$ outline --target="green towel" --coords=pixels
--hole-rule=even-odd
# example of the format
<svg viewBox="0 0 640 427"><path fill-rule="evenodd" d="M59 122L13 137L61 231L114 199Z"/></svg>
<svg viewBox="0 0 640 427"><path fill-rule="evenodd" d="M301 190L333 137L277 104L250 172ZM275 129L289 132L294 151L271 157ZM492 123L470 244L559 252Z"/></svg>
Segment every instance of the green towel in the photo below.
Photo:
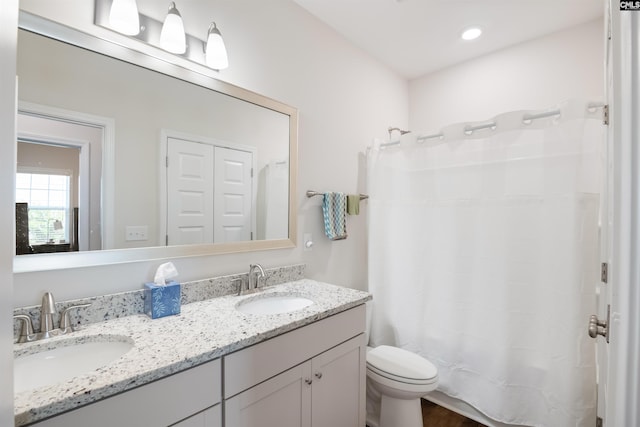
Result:
<svg viewBox="0 0 640 427"><path fill-rule="evenodd" d="M360 201L360 197L359 193L354 195L351 194L347 196L347 213L350 215L359 215L359 211L360 211L359 207Z"/></svg>

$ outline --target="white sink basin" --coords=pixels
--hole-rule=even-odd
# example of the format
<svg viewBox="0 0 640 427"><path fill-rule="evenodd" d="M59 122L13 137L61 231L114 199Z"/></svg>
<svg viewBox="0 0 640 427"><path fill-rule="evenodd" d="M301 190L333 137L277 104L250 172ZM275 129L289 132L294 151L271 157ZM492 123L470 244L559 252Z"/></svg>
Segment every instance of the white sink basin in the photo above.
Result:
<svg viewBox="0 0 640 427"><path fill-rule="evenodd" d="M261 315L266 315L287 313L300 310L314 304L312 300L301 296L293 295L272 294L270 295L262 295L256 298L241 301L235 308L243 313Z"/></svg>
<svg viewBox="0 0 640 427"><path fill-rule="evenodd" d="M58 342L56 348L47 349L51 345L44 340L41 345L42 350L30 354L14 357L14 393L54 384L68 380L74 377L100 368L114 361L130 350L133 346L133 342L125 337L117 337L116 340L87 342L77 343L72 340Z"/></svg>

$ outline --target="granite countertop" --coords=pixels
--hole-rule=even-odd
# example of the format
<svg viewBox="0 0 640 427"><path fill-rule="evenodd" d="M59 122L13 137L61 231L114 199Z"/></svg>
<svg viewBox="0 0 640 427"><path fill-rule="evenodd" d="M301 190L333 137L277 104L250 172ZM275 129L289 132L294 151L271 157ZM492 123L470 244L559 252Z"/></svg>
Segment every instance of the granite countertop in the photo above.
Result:
<svg viewBox="0 0 640 427"><path fill-rule="evenodd" d="M161 318L153 320L144 315L134 315L88 325L70 334L41 341L14 345L14 354L29 353L30 347L46 345L51 349L68 341L123 340L133 340L134 347L115 361L101 368L76 377L66 382L21 392L14 396L15 426L22 426L105 398L209 361L364 303L371 298L369 293L306 279L296 281L264 288L257 293L240 296L229 295L183 305L180 315ZM235 309L236 304L242 300L274 293L299 295L312 299L315 303L301 310L282 314L268 315L245 314Z"/></svg>

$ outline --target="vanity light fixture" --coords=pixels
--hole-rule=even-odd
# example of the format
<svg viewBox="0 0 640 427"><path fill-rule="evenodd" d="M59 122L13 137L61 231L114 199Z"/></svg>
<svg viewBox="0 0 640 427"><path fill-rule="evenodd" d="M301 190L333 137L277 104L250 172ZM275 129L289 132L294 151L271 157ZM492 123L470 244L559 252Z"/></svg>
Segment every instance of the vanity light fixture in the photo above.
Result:
<svg viewBox="0 0 640 427"><path fill-rule="evenodd" d="M476 39L482 34L482 30L480 28L476 27L471 27L473 28L469 28L462 33L461 38L468 41Z"/></svg>
<svg viewBox="0 0 640 427"><path fill-rule="evenodd" d="M172 53L179 54L184 54L186 51L186 37L182 18L176 7L175 2L171 2L169 6L168 12L163 24L160 36L160 44L163 49Z"/></svg>
<svg viewBox="0 0 640 427"><path fill-rule="evenodd" d="M212 22L208 30L208 34L205 49L205 58L207 66L219 70L228 68L228 58L226 48L222 36L215 23L216 22Z"/></svg>
<svg viewBox="0 0 640 427"><path fill-rule="evenodd" d="M114 0L111 6L109 14L109 23L112 29L126 35L137 35L140 31L140 26L139 15L136 0Z"/></svg>
<svg viewBox="0 0 640 427"><path fill-rule="evenodd" d="M95 4L94 23L99 26L128 36L137 41L173 54L180 58L217 71L227 68L229 64L226 48L221 34L215 22L212 22L208 29L206 41L186 33L182 17L176 6L175 2L171 1L164 22L138 12L136 0L94 0ZM135 21L135 24L123 25L120 16L129 16L129 21ZM123 10L128 12L123 14Z"/></svg>

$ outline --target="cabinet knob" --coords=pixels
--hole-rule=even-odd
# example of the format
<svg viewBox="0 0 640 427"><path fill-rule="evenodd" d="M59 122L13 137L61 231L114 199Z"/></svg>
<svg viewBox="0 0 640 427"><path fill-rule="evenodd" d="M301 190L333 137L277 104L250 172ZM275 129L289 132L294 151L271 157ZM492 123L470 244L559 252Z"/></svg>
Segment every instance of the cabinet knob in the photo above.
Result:
<svg viewBox="0 0 640 427"><path fill-rule="evenodd" d="M323 375L321 372L316 372L315 375L316 378L321 379Z"/></svg>
<svg viewBox="0 0 640 427"><path fill-rule="evenodd" d="M304 380L307 385L311 385L313 381L311 380L313 379L307 378Z"/></svg>

